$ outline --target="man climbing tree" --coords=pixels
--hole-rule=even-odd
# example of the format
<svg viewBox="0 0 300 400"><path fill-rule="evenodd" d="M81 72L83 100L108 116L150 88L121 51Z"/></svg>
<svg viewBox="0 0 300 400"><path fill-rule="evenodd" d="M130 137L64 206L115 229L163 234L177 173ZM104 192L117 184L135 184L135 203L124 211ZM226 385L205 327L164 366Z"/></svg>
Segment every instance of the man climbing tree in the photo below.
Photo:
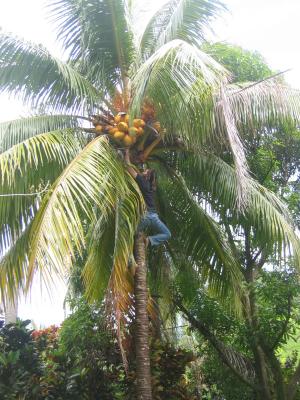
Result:
<svg viewBox="0 0 300 400"><path fill-rule="evenodd" d="M129 151L128 147L125 152L125 161L127 165L127 169L128 171L136 181L140 189L147 207L147 211L145 215L141 221L138 228L138 232L148 231L150 228L152 232L151 236L146 237L146 244L147 246L149 241L152 246L156 246L170 239L171 235L170 231L167 227L160 219L157 213L155 205L155 199L154 199L156 188L156 184L155 171L151 169L144 169L143 173L138 173L131 165Z"/></svg>

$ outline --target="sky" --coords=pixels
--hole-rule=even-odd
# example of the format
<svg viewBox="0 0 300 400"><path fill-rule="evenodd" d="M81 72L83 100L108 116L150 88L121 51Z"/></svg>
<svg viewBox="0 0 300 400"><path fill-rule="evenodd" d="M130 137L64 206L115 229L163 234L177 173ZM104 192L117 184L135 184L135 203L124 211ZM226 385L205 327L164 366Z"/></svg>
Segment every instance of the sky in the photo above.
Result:
<svg viewBox="0 0 300 400"><path fill-rule="evenodd" d="M273 70L279 71L292 70L284 75L287 82L292 86L300 89L300 50L299 46L300 30L299 26L300 0L223 0L229 11L213 24L215 34L212 41L225 41L239 45L246 49L259 51ZM53 54L59 58L61 52L55 41L55 36L45 9L43 0L1 0L0 26L3 30L12 32L28 40L43 44ZM60 323L64 317L63 302L65 291L61 283L55 282L51 300L48 291L42 288L38 278L29 299L22 301L19 308L19 317L33 319L37 327ZM17 99L10 99L6 96L0 94L0 121L5 121L27 115L28 111ZM163 0L152 0L151 5L156 6L161 4Z"/></svg>

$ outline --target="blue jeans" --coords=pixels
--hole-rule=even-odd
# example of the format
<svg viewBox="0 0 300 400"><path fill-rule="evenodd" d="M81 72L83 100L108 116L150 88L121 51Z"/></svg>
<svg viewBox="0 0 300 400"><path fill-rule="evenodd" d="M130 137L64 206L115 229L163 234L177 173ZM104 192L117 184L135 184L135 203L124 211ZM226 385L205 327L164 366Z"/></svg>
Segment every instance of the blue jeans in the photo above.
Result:
<svg viewBox="0 0 300 400"><path fill-rule="evenodd" d="M144 231L150 229L156 233L150 236L149 237L149 241L152 246L156 246L170 239L171 235L170 231L169 230L165 224L160 220L158 215L157 213L148 211L142 219L138 227L138 231Z"/></svg>

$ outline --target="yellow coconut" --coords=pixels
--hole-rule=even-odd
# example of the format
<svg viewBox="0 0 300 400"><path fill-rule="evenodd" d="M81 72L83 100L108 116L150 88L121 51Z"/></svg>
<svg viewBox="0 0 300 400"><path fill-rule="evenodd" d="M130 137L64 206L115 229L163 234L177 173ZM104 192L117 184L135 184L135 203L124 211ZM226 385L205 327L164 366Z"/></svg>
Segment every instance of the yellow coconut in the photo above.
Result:
<svg viewBox="0 0 300 400"><path fill-rule="evenodd" d="M139 128L141 126L140 121L140 119L134 119L133 122L134 127Z"/></svg>
<svg viewBox="0 0 300 400"><path fill-rule="evenodd" d="M126 114L125 117L125 121L128 125L130 118L129 114Z"/></svg>
<svg viewBox="0 0 300 400"><path fill-rule="evenodd" d="M117 127L113 127L109 129L109 134L114 135L115 133L116 131L117 133L118 129Z"/></svg>
<svg viewBox="0 0 300 400"><path fill-rule="evenodd" d="M125 134L124 132L117 130L114 134L114 138L118 140L120 140L124 138Z"/></svg>
<svg viewBox="0 0 300 400"><path fill-rule="evenodd" d="M129 146L133 144L134 143L134 139L130 136L129 135L125 135L123 139L123 141L125 145L125 146Z"/></svg>
<svg viewBox="0 0 300 400"><path fill-rule="evenodd" d="M130 127L129 130L129 136L132 137L136 137L138 134L138 128L134 127Z"/></svg>
<svg viewBox="0 0 300 400"><path fill-rule="evenodd" d="M103 128L101 125L97 125L96 124L95 129L97 132L102 132Z"/></svg>
<svg viewBox="0 0 300 400"><path fill-rule="evenodd" d="M139 127L138 130L138 134L139 136L143 134L144 133L144 129L141 127Z"/></svg>
<svg viewBox="0 0 300 400"><path fill-rule="evenodd" d="M114 118L116 124L117 122L117 125L120 121L121 123L121 115L117 114L119 115L116 115Z"/></svg>
<svg viewBox="0 0 300 400"><path fill-rule="evenodd" d="M118 130L121 131L125 132L128 131L128 125L124 122L119 122L118 125Z"/></svg>

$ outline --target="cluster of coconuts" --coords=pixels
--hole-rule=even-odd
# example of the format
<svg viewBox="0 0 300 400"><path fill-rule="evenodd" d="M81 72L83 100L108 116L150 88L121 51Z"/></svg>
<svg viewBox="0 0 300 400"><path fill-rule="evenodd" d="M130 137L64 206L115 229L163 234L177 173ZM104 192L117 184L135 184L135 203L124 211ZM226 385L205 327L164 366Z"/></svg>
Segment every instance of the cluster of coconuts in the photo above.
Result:
<svg viewBox="0 0 300 400"><path fill-rule="evenodd" d="M94 123L95 129L97 133L99 133L107 131L116 141L121 143L126 146L130 146L134 144L139 136L143 135L144 131L145 122L142 118L130 120L130 118L128 114L124 112L119 112L114 118L114 120L110 121L110 125L105 127L98 122Z"/></svg>
<svg viewBox="0 0 300 400"><path fill-rule="evenodd" d="M129 115L125 113L118 113L114 118L115 123L113 127L109 130L109 134L113 136L115 140L122 142L126 146L130 146L134 144L139 136L141 136L144 132L145 121L142 119L133 119L131 122Z"/></svg>

